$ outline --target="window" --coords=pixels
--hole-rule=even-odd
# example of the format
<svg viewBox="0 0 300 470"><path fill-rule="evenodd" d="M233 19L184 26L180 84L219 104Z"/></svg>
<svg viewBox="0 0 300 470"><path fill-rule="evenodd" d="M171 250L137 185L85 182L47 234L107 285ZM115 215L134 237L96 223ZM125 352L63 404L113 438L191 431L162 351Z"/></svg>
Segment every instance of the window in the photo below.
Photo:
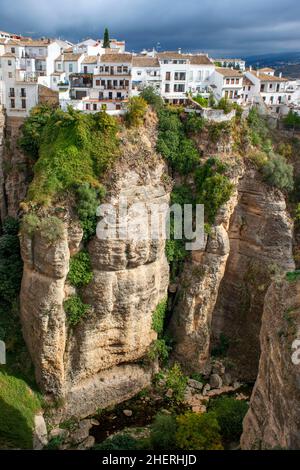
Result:
<svg viewBox="0 0 300 470"><path fill-rule="evenodd" d="M122 97L122 96L121 92L118 92L117 95L117 99L121 99Z"/></svg>
<svg viewBox="0 0 300 470"><path fill-rule="evenodd" d="M231 84L234 84L235 80L233 79L231 79Z"/></svg>
<svg viewBox="0 0 300 470"><path fill-rule="evenodd" d="M248 91L251 91L251 86L248 86Z"/></svg>
<svg viewBox="0 0 300 470"><path fill-rule="evenodd" d="M230 79L227 78L226 80L226 84L230 84Z"/></svg>
<svg viewBox="0 0 300 470"><path fill-rule="evenodd" d="M270 89L274 88L273 87L273 84L270 84Z"/></svg>
<svg viewBox="0 0 300 470"><path fill-rule="evenodd" d="M279 92L280 90L280 86L278 83L277 86L276 91Z"/></svg>
<svg viewBox="0 0 300 470"><path fill-rule="evenodd" d="M143 73L140 71L138 71L137 74L139 76Z"/></svg>
<svg viewBox="0 0 300 470"><path fill-rule="evenodd" d="M282 98L280 95L278 98L278 104L281 104L281 100Z"/></svg>
<svg viewBox="0 0 300 470"><path fill-rule="evenodd" d="M22 109L26 109L26 100L24 99L22 99L21 102Z"/></svg>
<svg viewBox="0 0 300 470"><path fill-rule="evenodd" d="M84 66L84 73L87 73L88 71L88 67L86 66Z"/></svg>
<svg viewBox="0 0 300 470"><path fill-rule="evenodd" d="M113 86L116 87L118 86L118 81L117 80L113 80ZM121 86L121 82L120 80L120 84Z"/></svg>
<svg viewBox="0 0 300 470"><path fill-rule="evenodd" d="M96 111L97 111L97 104L93 104L93 110Z"/></svg>
<svg viewBox="0 0 300 470"><path fill-rule="evenodd" d="M166 72L166 79L165 77L166 81L170 81L171 79L171 72Z"/></svg>
<svg viewBox="0 0 300 470"><path fill-rule="evenodd" d="M175 72L175 77L173 78L177 81L185 81L186 77L186 73L184 72Z"/></svg>
<svg viewBox="0 0 300 470"><path fill-rule="evenodd" d="M69 72L73 72L73 65L71 62L69 65Z"/></svg>
<svg viewBox="0 0 300 470"><path fill-rule="evenodd" d="M15 99L11 99L10 101L11 105L11 108L15 108Z"/></svg>
<svg viewBox="0 0 300 470"><path fill-rule="evenodd" d="M59 63L57 65L58 70L61 70L62 69L62 65L63 64Z"/></svg>
<svg viewBox="0 0 300 470"><path fill-rule="evenodd" d="M90 110L90 105L88 102L86 105L86 110Z"/></svg>
<svg viewBox="0 0 300 470"><path fill-rule="evenodd" d="M123 68L123 72L126 73L128 73L128 66L124 66Z"/></svg>
<svg viewBox="0 0 300 470"><path fill-rule="evenodd" d="M8 78L13 78L13 76L12 72L8 72Z"/></svg>
<svg viewBox="0 0 300 470"><path fill-rule="evenodd" d="M165 84L165 92L168 93L170 92L170 84Z"/></svg>
<svg viewBox="0 0 300 470"><path fill-rule="evenodd" d="M291 99L291 95L289 95L288 98L289 102Z"/></svg>
<svg viewBox="0 0 300 470"><path fill-rule="evenodd" d="M175 84L174 87L174 92L179 92L184 93L185 91L185 85L183 84Z"/></svg>
<svg viewBox="0 0 300 470"><path fill-rule="evenodd" d="M265 88L265 85L263 84L261 84L261 88L260 91L263 92L264 92Z"/></svg>
<svg viewBox="0 0 300 470"><path fill-rule="evenodd" d="M13 53L13 55L16 51L15 47L12 47L11 49L11 53Z"/></svg>
<svg viewBox="0 0 300 470"><path fill-rule="evenodd" d="M25 98L26 96L26 89L25 88L21 88L21 97Z"/></svg>
<svg viewBox="0 0 300 470"><path fill-rule="evenodd" d="M11 66L12 65L12 61L10 60L8 60L8 66Z"/></svg>
<svg viewBox="0 0 300 470"><path fill-rule="evenodd" d="M236 84L239 84L240 79L236 79Z"/></svg>
<svg viewBox="0 0 300 470"><path fill-rule="evenodd" d="M15 97L15 92L14 88L10 88L9 92L9 96L11 97Z"/></svg>
<svg viewBox="0 0 300 470"><path fill-rule="evenodd" d="M100 86L100 82L101 84L100 80L101 79L96 79L96 86Z"/></svg>
<svg viewBox="0 0 300 470"><path fill-rule="evenodd" d="M119 66L117 68L117 73L122 73L122 68L123 67Z"/></svg>

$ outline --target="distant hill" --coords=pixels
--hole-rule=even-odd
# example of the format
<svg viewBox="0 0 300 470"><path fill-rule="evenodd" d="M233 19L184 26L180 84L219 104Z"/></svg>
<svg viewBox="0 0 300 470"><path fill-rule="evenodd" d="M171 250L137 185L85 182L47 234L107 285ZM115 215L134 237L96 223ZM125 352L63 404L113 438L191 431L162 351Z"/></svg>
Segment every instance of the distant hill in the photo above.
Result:
<svg viewBox="0 0 300 470"><path fill-rule="evenodd" d="M276 69L276 76L281 72L283 76L291 79L300 78L300 52L289 52L287 53L278 53L258 55L252 56L244 57L248 66L263 67L272 67Z"/></svg>

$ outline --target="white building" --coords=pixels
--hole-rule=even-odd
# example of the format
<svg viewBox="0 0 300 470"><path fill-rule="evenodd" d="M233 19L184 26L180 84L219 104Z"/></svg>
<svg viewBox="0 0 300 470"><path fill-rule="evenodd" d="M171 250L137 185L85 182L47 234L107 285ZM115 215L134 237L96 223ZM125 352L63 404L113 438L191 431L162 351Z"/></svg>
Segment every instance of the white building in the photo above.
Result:
<svg viewBox="0 0 300 470"><path fill-rule="evenodd" d="M133 56L132 61L132 94L137 95L144 87L150 86L157 90L157 92L161 93L161 78L160 65L157 57L139 56Z"/></svg>
<svg viewBox="0 0 300 470"><path fill-rule="evenodd" d="M215 59L215 61L223 67L230 68L234 68L243 72L246 70L246 63L244 60L240 59L220 58L222 59Z"/></svg>
<svg viewBox="0 0 300 470"><path fill-rule="evenodd" d="M256 101L259 97L269 109L277 114L281 114L282 110L280 109L287 104L287 95L286 91L288 80L280 76L278 77L274 75L274 70L270 69L261 69L256 71L252 70L246 71L246 77L250 79L254 84L252 92L252 98Z"/></svg>
<svg viewBox="0 0 300 470"><path fill-rule="evenodd" d="M215 67L207 55L203 54L196 55L186 54L179 52L162 52L157 55L160 64L161 82L161 95L167 102L175 104L181 104L185 103L188 93L194 94L201 93L209 93L209 88L210 78L214 71Z"/></svg>
<svg viewBox="0 0 300 470"><path fill-rule="evenodd" d="M241 71L228 68L219 68L221 67L215 69L215 70L211 77L210 81L214 96L218 101L223 98L226 98L239 104L241 104L243 100L243 75Z"/></svg>

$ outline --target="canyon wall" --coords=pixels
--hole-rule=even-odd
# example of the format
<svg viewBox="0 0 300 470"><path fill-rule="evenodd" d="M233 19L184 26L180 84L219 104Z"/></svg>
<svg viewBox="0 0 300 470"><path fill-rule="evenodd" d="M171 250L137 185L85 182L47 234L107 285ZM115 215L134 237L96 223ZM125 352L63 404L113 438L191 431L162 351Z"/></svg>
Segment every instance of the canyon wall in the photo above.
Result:
<svg viewBox="0 0 300 470"><path fill-rule="evenodd" d="M0 216L2 221L6 216L17 217L18 214L20 202L24 200L32 173L32 164L29 158L22 152L18 146L18 140L20 136L20 128L24 122L24 118L8 117L3 114L0 110L0 181L1 189L0 198L1 202L0 209Z"/></svg>
<svg viewBox="0 0 300 470"><path fill-rule="evenodd" d="M260 335L261 355L259 363L259 370L257 379L250 402L250 408L244 420L244 430L241 440L241 449L300 449L300 320L300 282L288 282L284 280L275 282L270 286L266 294ZM298 340L297 344L293 343Z"/></svg>
<svg viewBox="0 0 300 470"><path fill-rule="evenodd" d="M152 240L126 240L112 239L102 240L95 237L88 245L94 276L92 281L82 292L83 301L91 305L92 309L76 327L69 327L62 302L75 292L66 280L70 257L81 248L82 231L67 214L64 220L65 232L62 239L50 246L38 233L32 238L24 234L21 241L24 270L21 293L21 317L25 339L35 365L37 382L45 393L64 400L62 416L86 416L100 409L128 399L150 383L154 365L144 360L156 335L151 326L153 313L158 303L166 297L169 280L169 268L165 255L165 243L164 239ZM161 158L155 154L154 123L149 123L148 130L133 131L120 137L123 144L121 151L122 155L106 180L111 182L106 202L118 206L121 197L126 197L129 205L142 201L148 209L153 204L161 203L168 207L169 201L169 190L162 182L167 168Z"/></svg>

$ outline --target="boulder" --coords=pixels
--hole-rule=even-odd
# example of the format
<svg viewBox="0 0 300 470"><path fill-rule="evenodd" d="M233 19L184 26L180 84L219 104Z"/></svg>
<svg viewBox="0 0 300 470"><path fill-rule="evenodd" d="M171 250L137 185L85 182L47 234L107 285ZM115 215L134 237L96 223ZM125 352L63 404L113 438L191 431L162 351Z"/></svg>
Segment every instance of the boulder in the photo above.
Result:
<svg viewBox="0 0 300 470"><path fill-rule="evenodd" d="M133 413L133 411L128 409L124 409L126 410L123 410L123 414L127 417L131 417Z"/></svg>
<svg viewBox="0 0 300 470"><path fill-rule="evenodd" d="M90 449L94 446L95 442L95 438L93 436L89 436L78 446L78 450L86 450Z"/></svg>
<svg viewBox="0 0 300 470"><path fill-rule="evenodd" d="M46 424L44 418L41 414L34 416L34 421L33 442L33 449L35 450L39 450L43 449L44 446L48 444L48 437Z"/></svg>
<svg viewBox="0 0 300 470"><path fill-rule="evenodd" d="M210 378L210 382L209 383L211 388L216 389L220 389L222 386L223 385L221 377L217 374L212 374Z"/></svg>
<svg viewBox="0 0 300 470"><path fill-rule="evenodd" d="M203 389L203 383L199 382L198 380L190 379L188 381L188 386L193 389L200 391Z"/></svg>
<svg viewBox="0 0 300 470"><path fill-rule="evenodd" d="M207 395L208 391L209 393L211 386L210 388L210 383L209 385L208 383L204 385L202 392L203 396Z"/></svg>

